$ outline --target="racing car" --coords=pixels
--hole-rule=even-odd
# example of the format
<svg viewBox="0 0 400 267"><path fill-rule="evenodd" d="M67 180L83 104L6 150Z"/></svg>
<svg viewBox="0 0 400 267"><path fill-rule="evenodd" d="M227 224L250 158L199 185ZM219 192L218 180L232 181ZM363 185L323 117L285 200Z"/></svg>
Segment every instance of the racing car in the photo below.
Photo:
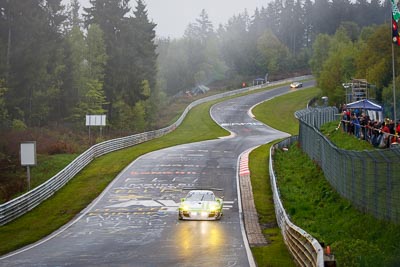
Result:
<svg viewBox="0 0 400 267"><path fill-rule="evenodd" d="M290 88L299 88L303 86L304 85L300 82L294 82L290 84Z"/></svg>
<svg viewBox="0 0 400 267"><path fill-rule="evenodd" d="M178 217L179 220L218 220L222 218L223 212L223 199L219 198L214 195L213 191L209 190L192 190L187 193L186 198L182 198L178 209L179 214Z"/></svg>

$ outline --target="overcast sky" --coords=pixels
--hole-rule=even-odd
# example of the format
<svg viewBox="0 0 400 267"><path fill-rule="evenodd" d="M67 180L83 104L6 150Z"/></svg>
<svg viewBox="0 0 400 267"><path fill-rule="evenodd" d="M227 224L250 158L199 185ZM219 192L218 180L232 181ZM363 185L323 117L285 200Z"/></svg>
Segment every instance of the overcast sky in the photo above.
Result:
<svg viewBox="0 0 400 267"><path fill-rule="evenodd" d="M183 35L184 31L189 23L193 23L199 16L203 8L205 10L214 26L214 30L218 28L219 24L224 24L234 15L241 13L246 9L251 17L257 7L267 6L268 0L143 0L146 4L149 18L155 23L157 24L156 31L158 36L175 38ZM82 6L88 7L89 0L80 0ZM136 0L131 0L130 4L133 9L136 5ZM65 0L62 2L69 2L69 0Z"/></svg>
<svg viewBox="0 0 400 267"><path fill-rule="evenodd" d="M189 23L193 23L199 16L203 8L208 15L210 20L214 25L215 30L219 24L224 24L234 15L241 13L247 8L249 15L253 15L256 7L266 6L267 0L145 0L147 7L149 17L158 25L156 29L158 35L162 36L179 37L183 35L184 31Z"/></svg>

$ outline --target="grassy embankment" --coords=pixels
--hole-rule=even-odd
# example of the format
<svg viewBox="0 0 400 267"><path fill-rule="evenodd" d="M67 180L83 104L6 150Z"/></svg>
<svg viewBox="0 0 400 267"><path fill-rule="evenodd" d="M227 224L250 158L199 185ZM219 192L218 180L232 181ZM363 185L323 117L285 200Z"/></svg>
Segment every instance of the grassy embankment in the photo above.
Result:
<svg viewBox="0 0 400 267"><path fill-rule="evenodd" d="M266 144L253 151L250 155L250 160L251 180L255 202L264 235L270 240L271 244L265 247L258 247L252 248L253 253L259 266L295 266L283 241L280 230L277 226L269 178L268 162L269 158L269 152L271 144ZM253 113L257 119L275 128L297 136L299 127L297 119L293 116L295 111L305 108L308 101L319 94L319 89L311 89L296 91L290 94L284 95L263 103L253 109Z"/></svg>
<svg viewBox="0 0 400 267"><path fill-rule="evenodd" d="M376 219L355 209L348 201L340 197L338 193L327 182L322 172L295 144L286 152L278 151L275 158L275 169L277 173L279 187L286 211L290 214L292 221L322 242L331 246L332 250L336 257L339 266L400 266L400 247L398 243L400 236L400 225L395 224ZM337 122L324 126L324 133L339 147L352 150L372 149L369 144L336 130ZM259 120L267 122L271 126L284 131L287 130L286 119L275 119L279 113L273 114L278 107L276 103L284 104L279 98L258 106L253 112ZM260 150L268 148L261 146ZM254 160L252 154L250 160Z"/></svg>

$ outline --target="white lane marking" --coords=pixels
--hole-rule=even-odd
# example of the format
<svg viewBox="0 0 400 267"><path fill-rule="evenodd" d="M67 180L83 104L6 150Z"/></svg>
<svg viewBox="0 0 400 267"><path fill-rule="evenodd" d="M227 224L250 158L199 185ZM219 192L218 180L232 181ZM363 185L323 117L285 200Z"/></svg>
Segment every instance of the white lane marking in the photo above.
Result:
<svg viewBox="0 0 400 267"><path fill-rule="evenodd" d="M163 212L177 212L178 210L178 208L176 207L163 207L158 211Z"/></svg>
<svg viewBox="0 0 400 267"><path fill-rule="evenodd" d="M172 200L156 200L165 206L171 207L175 207L179 206L179 204Z"/></svg>
<svg viewBox="0 0 400 267"><path fill-rule="evenodd" d="M159 207L163 205L153 200L131 200L129 201L108 206L106 207L109 208L123 208L131 206L137 206L154 207Z"/></svg>
<svg viewBox="0 0 400 267"><path fill-rule="evenodd" d="M248 126L246 125L258 126L265 125L259 122L247 122L241 123L243 122L234 123L236 122L233 122L229 123L222 123L219 125L224 126Z"/></svg>

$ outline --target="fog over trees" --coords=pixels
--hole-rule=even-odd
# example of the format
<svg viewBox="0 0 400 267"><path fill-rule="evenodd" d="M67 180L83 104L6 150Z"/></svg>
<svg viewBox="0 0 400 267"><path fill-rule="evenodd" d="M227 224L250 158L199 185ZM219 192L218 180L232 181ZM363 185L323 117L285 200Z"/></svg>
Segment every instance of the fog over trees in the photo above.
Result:
<svg viewBox="0 0 400 267"><path fill-rule="evenodd" d="M114 0L90 0L90 5L81 12L79 2L75 0L65 7L60 0L38 0L20 1L0 0L0 128L5 129L56 125L63 124L78 130L83 128L85 114L106 114L110 128L138 132L154 128L156 119L167 98L190 89L200 84L216 87L239 88L243 81L249 82L268 73L271 80L313 71L326 92L340 100L340 91L337 84L354 75L369 79L382 89L377 95L382 101L390 81L386 74L386 59L390 51L376 49L375 42L390 42L390 6L377 0L338 1L318 0L284 0L267 1L263 8L233 16L227 23L214 28L204 9L196 20L187 27L183 37L175 39L156 39L155 24L147 17L147 9L144 1ZM343 72L336 75L340 80L331 81L328 69L336 68L340 62ZM386 38L384 27L388 29L389 40L378 39L380 33ZM373 53L377 55L374 62L364 55Z"/></svg>

